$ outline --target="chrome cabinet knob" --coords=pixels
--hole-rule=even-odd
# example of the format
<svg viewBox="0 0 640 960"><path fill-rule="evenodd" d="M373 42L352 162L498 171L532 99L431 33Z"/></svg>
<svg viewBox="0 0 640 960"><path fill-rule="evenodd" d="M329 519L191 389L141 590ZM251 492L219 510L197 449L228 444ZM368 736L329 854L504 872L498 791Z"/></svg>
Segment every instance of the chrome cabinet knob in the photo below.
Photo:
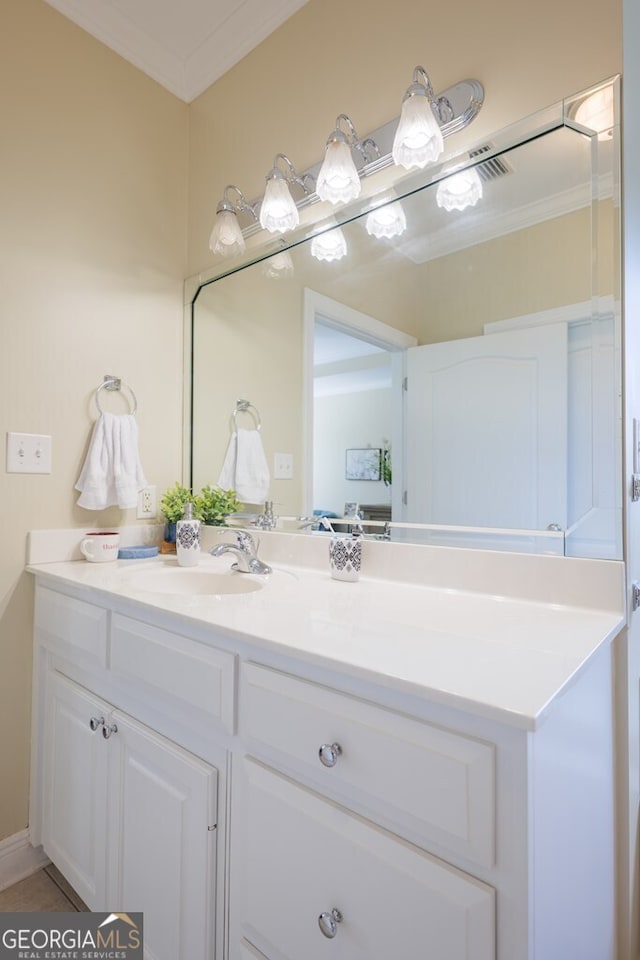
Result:
<svg viewBox="0 0 640 960"><path fill-rule="evenodd" d="M336 765L338 758L342 753L342 749L339 743L335 742L331 744L322 744L319 749L318 754L321 763L326 767L332 767Z"/></svg>
<svg viewBox="0 0 640 960"><path fill-rule="evenodd" d="M337 908L333 908L330 912L324 912L319 915L318 919L318 923L321 931L325 937L331 939L335 937L337 933L337 925L343 920L343 916Z"/></svg>
<svg viewBox="0 0 640 960"><path fill-rule="evenodd" d="M113 723L112 724L103 726L102 733L104 739L109 739L113 733L117 733L117 724Z"/></svg>
<svg viewBox="0 0 640 960"><path fill-rule="evenodd" d="M105 717L91 717L89 723L90 729L95 732L100 726L104 726L105 721Z"/></svg>

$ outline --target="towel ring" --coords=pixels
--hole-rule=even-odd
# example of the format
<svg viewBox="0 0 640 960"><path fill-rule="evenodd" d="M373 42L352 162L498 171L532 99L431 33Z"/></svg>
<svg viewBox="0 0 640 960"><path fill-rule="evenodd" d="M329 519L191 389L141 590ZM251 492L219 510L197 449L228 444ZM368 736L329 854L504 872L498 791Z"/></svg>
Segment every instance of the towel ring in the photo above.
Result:
<svg viewBox="0 0 640 960"><path fill-rule="evenodd" d="M105 389L109 391L120 391L124 386L130 395L131 411L131 415L135 415L137 408L137 400L132 388L127 385L122 383L121 379L110 375L105 375L102 384L99 385L95 392L95 400L97 408L100 414L104 412L101 406L99 395L101 390Z"/></svg>
<svg viewBox="0 0 640 960"><path fill-rule="evenodd" d="M241 399L237 401L235 410L234 410L232 419L233 419L234 430L237 429L237 414L245 412L253 416L258 432L261 428L261 420L260 415L256 407L249 401Z"/></svg>

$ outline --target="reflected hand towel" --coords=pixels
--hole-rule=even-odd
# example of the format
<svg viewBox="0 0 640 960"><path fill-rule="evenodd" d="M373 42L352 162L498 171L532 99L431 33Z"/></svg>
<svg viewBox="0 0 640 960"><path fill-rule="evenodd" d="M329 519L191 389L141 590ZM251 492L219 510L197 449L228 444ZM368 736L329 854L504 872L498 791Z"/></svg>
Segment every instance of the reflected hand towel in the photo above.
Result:
<svg viewBox="0 0 640 960"><path fill-rule="evenodd" d="M270 479L270 475L260 433L257 429L251 430L238 428L231 436L218 484L222 489L234 489L239 500L251 504L263 503L268 498Z"/></svg>

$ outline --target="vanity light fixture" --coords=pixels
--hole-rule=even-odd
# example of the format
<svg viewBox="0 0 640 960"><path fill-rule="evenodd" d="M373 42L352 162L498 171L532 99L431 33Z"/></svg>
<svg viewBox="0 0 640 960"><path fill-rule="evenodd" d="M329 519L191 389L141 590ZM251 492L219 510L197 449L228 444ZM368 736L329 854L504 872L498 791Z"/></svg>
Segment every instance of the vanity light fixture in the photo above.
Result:
<svg viewBox="0 0 640 960"><path fill-rule="evenodd" d="M347 254L347 248L346 239L341 228L337 225L314 236L311 242L311 254L316 260L332 262L342 259Z"/></svg>
<svg viewBox="0 0 640 960"><path fill-rule="evenodd" d="M216 209L216 220L210 238L209 247L214 254L219 254L223 256L231 256L243 253L246 247L244 237L238 221L238 213L248 211L256 222L257 218L254 206L248 203L241 190L231 183L225 187L222 198ZM229 191L235 191L238 198L234 201L229 197Z"/></svg>
<svg viewBox="0 0 640 960"><path fill-rule="evenodd" d="M423 168L430 162L435 162L443 151L444 147L441 125L453 120L454 112L449 100L443 96L436 99L430 79L423 66L416 66L413 73L413 81L404 95L400 119L393 142L392 154L395 164L408 169Z"/></svg>
<svg viewBox="0 0 640 960"><path fill-rule="evenodd" d="M357 150L366 165L379 157L379 149L374 140L369 137L361 141L352 122L346 114L340 114L336 120L336 127L327 140L324 160L318 175L316 191L320 199L335 204L348 202L358 197L361 190L360 176L352 155L352 150ZM346 128L346 132L340 128L341 121Z"/></svg>
<svg viewBox="0 0 640 960"><path fill-rule="evenodd" d="M379 239L390 239L401 235L405 232L407 225L405 213L400 201L396 200L395 202L384 203L371 210L367 216L365 223L365 228L368 234Z"/></svg>
<svg viewBox="0 0 640 960"><path fill-rule="evenodd" d="M416 66L413 73L413 81L405 94L401 116L382 125L362 139L347 114L337 116L335 129L327 140L324 159L299 175L286 155L278 153L267 177L264 196L248 202L237 187L229 185L217 210L216 225L211 235L210 249L215 253L227 256L243 253L246 240L263 230L275 233L285 233L299 226L301 211L321 200L334 204L349 203L361 194L361 180L378 174L394 165L412 169L437 160L443 150L443 139L466 128L477 115L484 101L484 89L477 80L460 80L436 96L424 67ZM379 231L398 229L398 225L382 227L379 222L385 216L381 213L373 221ZM302 188L303 196L297 198L293 186ZM235 191L237 198L231 199L228 191Z"/></svg>
<svg viewBox="0 0 640 960"><path fill-rule="evenodd" d="M483 189L480 177L475 167L470 167L453 173L439 182L436 193L436 202L439 207L449 211L457 210L461 211L476 204L483 195Z"/></svg>
<svg viewBox="0 0 640 960"><path fill-rule="evenodd" d="M307 172L302 176L298 175L290 159L285 154L279 153L275 157L273 166L266 178L266 187L264 197L261 204L259 221L261 226L268 231L283 233L294 229L299 223L299 212L290 190L290 184L296 184L301 187L304 193L308 195L313 191L314 178ZM285 173L278 166L279 161L286 165Z"/></svg>

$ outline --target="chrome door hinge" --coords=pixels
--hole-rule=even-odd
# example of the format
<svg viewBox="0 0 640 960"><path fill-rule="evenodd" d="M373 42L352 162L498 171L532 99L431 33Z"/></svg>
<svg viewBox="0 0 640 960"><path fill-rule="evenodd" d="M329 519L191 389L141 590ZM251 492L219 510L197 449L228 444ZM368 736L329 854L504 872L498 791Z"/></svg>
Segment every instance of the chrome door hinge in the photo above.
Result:
<svg viewBox="0 0 640 960"><path fill-rule="evenodd" d="M640 606L640 584L636 581L631 584L632 594L632 611L637 610Z"/></svg>
<svg viewBox="0 0 640 960"><path fill-rule="evenodd" d="M632 501L636 502L640 500L640 474L633 473L632 476L632 486L631 497Z"/></svg>
<svg viewBox="0 0 640 960"><path fill-rule="evenodd" d="M218 824L208 825L207 829L209 832L214 831L217 829L217 825Z"/></svg>
<svg viewBox="0 0 640 960"><path fill-rule="evenodd" d="M408 492L405 490L402 495L402 504L406 506L408 503Z"/></svg>
<svg viewBox="0 0 640 960"><path fill-rule="evenodd" d="M402 381L402 388L404 392L408 392L408 378L409 377L405 376Z"/></svg>

